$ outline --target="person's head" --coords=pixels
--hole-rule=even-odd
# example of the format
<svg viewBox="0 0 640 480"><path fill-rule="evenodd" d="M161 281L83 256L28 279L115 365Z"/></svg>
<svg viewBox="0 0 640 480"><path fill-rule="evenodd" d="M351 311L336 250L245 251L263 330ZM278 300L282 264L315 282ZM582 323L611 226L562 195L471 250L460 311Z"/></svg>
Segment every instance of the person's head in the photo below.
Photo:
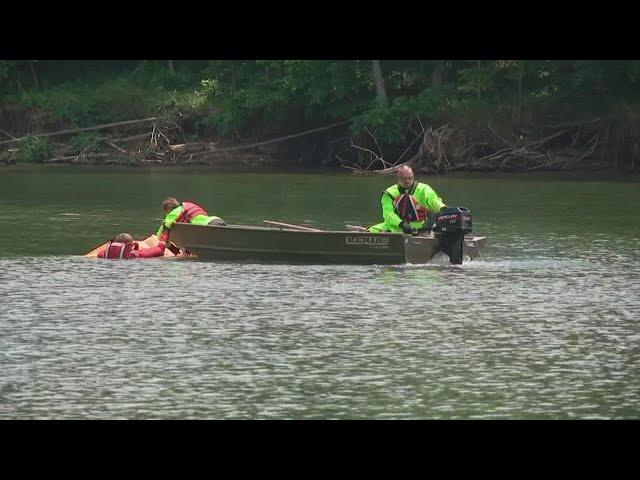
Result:
<svg viewBox="0 0 640 480"><path fill-rule="evenodd" d="M404 188L410 188L414 181L414 174L412 169L406 165L402 165L397 171L397 180L398 184Z"/></svg>
<svg viewBox="0 0 640 480"><path fill-rule="evenodd" d="M163 212L166 214L180 205L179 201L176 198L172 197L167 197L162 203Z"/></svg>
<svg viewBox="0 0 640 480"><path fill-rule="evenodd" d="M114 238L114 242L118 242L126 244L132 243L134 240L132 236L130 234L126 233L120 233Z"/></svg>

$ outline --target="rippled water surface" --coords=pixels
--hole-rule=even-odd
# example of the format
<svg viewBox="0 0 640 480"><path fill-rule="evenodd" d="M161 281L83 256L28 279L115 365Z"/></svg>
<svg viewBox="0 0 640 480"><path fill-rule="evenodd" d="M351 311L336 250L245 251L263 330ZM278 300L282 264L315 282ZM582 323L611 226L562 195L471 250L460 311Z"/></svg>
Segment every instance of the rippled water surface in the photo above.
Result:
<svg viewBox="0 0 640 480"><path fill-rule="evenodd" d="M378 222L378 195L393 178L289 174L240 174L209 172L157 172L0 168L0 296L0 418L215 418L300 419L307 418L438 419L461 418L639 418L640 412L640 198L638 181L556 179L544 177L419 177L433 186L447 203L468 206L473 212L475 233L490 238L480 259L460 266L420 265L387 266L283 265L167 260L105 262L79 256L123 230L140 237L155 230L160 220L159 203L168 194L200 201L213 213L235 223L259 224L266 219L331 228Z"/></svg>

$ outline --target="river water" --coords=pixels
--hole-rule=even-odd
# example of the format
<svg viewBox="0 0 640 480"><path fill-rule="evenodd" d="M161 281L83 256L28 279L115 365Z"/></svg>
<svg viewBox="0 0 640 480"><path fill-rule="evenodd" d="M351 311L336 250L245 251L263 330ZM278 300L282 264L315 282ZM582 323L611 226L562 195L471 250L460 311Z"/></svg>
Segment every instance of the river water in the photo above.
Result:
<svg viewBox="0 0 640 480"><path fill-rule="evenodd" d="M257 264L224 262L142 260L106 262L80 256L123 230L141 238L156 230L161 218L160 203L166 195L195 200L231 223L262 224L263 219L342 230L345 224L369 225L379 221L379 195L394 178L328 174L231 173L206 170L164 170L3 167L0 171L0 299L0 419L565 419L640 418L640 195L638 179L577 178L536 175L417 177L435 188L445 202L471 208L475 233L489 239L478 260L459 266L424 265L362 266Z"/></svg>

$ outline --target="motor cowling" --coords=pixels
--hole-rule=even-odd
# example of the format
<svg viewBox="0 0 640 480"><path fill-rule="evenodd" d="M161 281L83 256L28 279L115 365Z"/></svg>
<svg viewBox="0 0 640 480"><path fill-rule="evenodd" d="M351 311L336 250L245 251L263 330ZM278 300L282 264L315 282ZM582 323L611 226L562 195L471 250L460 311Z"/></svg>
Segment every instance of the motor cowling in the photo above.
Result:
<svg viewBox="0 0 640 480"><path fill-rule="evenodd" d="M471 212L466 207L445 207L436 215L433 230L437 235L441 237L441 248L449 257L451 264L463 264L464 240L464 235L472 232L472 221Z"/></svg>
<svg viewBox="0 0 640 480"><path fill-rule="evenodd" d="M464 234L471 233L472 231L472 219L470 210L464 207L445 207L436 215L434 227L433 228L434 232L460 232Z"/></svg>

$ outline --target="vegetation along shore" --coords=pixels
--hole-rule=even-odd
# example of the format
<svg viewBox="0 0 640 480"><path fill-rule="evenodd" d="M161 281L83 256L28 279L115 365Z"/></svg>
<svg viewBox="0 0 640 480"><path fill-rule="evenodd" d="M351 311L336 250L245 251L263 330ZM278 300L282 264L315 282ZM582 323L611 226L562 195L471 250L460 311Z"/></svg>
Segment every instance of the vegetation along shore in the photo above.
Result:
<svg viewBox="0 0 640 480"><path fill-rule="evenodd" d="M388 173L405 163L422 172L443 173L458 171L579 171L612 170L637 173L640 169L640 61L622 60L251 60L195 61L189 60L0 60L0 163L160 165L208 165L252 169L263 167L325 169L343 168L358 173Z"/></svg>

